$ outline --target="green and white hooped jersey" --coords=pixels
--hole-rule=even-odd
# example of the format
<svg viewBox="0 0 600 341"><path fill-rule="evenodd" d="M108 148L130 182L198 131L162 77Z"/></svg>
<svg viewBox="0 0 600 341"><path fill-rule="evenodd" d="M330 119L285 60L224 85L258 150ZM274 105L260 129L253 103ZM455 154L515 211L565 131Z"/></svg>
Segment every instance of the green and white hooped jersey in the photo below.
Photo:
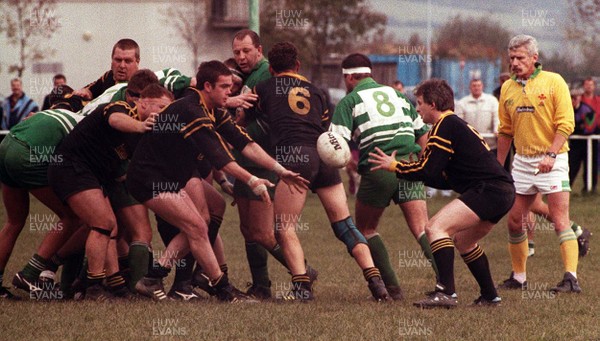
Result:
<svg viewBox="0 0 600 341"><path fill-rule="evenodd" d="M174 68L168 68L154 72L158 79L160 84L168 90L172 92L180 91L190 86L191 77L183 76L180 71ZM100 105L121 100L125 101L125 88L128 83L123 81L122 83L118 83L107 89L104 93L88 103L80 112L82 115L87 116Z"/></svg>
<svg viewBox="0 0 600 341"><path fill-rule="evenodd" d="M367 171L370 167L368 163L369 153L377 146L388 155L397 150L397 155L404 156L413 153L418 153L421 149L416 140L428 131L428 127L424 123L409 100L391 87L378 84L371 78L367 78L360 81L352 92L343 98L338 104L332 119L330 130L340 134L347 140L354 140L359 146L359 171Z"/></svg>
<svg viewBox="0 0 600 341"><path fill-rule="evenodd" d="M109 88L101 95L89 102L79 113L84 116L88 115L101 105L106 103L110 103L113 97L119 90L127 86L128 83L122 82L124 83L118 83L113 86Z"/></svg>
<svg viewBox="0 0 600 341"><path fill-rule="evenodd" d="M70 111L65 109L49 109L37 113L26 120L21 122L12 128L10 132L15 138L28 144L31 148L32 154L41 155L51 155L55 149L65 136L69 134L75 127L85 116Z"/></svg>

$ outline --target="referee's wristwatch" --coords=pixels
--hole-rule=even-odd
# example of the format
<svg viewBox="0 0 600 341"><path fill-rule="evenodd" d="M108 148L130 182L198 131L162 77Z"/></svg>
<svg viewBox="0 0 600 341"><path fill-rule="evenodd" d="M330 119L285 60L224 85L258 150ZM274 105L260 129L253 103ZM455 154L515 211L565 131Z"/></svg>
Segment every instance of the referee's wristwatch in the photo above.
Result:
<svg viewBox="0 0 600 341"><path fill-rule="evenodd" d="M556 159L557 155L556 153L552 152L547 152L545 155L551 158Z"/></svg>

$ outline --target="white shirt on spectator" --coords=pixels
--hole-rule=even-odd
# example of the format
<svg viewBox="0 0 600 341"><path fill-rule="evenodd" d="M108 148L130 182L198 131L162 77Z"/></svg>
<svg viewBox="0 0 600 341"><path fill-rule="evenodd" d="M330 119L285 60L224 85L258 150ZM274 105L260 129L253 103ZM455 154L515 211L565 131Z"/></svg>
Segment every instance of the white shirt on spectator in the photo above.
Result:
<svg viewBox="0 0 600 341"><path fill-rule="evenodd" d="M455 114L472 126L480 133L497 133L499 124L498 111L499 102L493 95L482 93L480 97L476 99L470 94L456 102ZM493 149L497 149L496 137L491 138L485 138L486 143Z"/></svg>

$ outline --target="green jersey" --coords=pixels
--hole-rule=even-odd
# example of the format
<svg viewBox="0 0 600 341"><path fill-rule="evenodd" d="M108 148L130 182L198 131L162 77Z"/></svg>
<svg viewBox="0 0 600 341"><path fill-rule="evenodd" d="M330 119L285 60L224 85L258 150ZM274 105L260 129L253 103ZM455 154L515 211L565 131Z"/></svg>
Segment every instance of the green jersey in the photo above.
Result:
<svg viewBox="0 0 600 341"><path fill-rule="evenodd" d="M38 113L23 121L13 127L10 132L16 139L27 143L30 147L32 155L36 155L42 159L46 158L54 153L56 147L73 129L85 116L63 109L49 109Z"/></svg>
<svg viewBox="0 0 600 341"><path fill-rule="evenodd" d="M370 166L368 162L369 154L375 147L379 147L384 153L389 154L396 150L399 156L405 156L411 153L417 153L422 149L415 141L427 132L428 128L409 100L399 92L388 86L378 84L371 78L365 78L359 82L353 90L339 102L333 115L330 130L340 134L347 140L353 139L359 146L359 172L363 173L369 171Z"/></svg>
<svg viewBox="0 0 600 341"><path fill-rule="evenodd" d="M269 71L269 64L266 58L262 58L255 66L249 75L244 81L244 85L252 89L260 82L270 79L272 76ZM264 149L269 151L269 137L265 131L261 128L256 120L249 121L245 128L250 137ZM245 168L251 167L252 168L262 168L251 161L242 156L242 153L234 150L234 155L239 164Z"/></svg>

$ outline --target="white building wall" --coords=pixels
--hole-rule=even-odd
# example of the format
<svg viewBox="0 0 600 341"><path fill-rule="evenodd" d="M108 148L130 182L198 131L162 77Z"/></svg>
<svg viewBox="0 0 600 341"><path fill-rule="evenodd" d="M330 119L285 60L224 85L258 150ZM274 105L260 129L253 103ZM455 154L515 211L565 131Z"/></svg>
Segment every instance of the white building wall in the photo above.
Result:
<svg viewBox="0 0 600 341"><path fill-rule="evenodd" d="M192 67L192 56L183 39L179 38L172 25L167 23L166 10L171 4L183 6L182 2L154 1L65 1L57 3L54 13L61 27L48 42L48 46L54 47L56 51L55 55L44 59L44 63L62 62L64 73L70 86L76 90L97 79L110 68L112 45L121 38L132 38L140 45L140 68L147 68L157 70L168 67L175 67L187 75L194 75L197 66ZM201 53L200 61L216 59L223 60L231 56L231 38L236 29L222 29L216 30L209 28L208 32L197 32L205 37L206 47ZM23 76L24 91L41 105L43 98L52 88L52 78L55 73L32 73L32 65L28 65ZM10 94L10 81L16 74L8 74L8 65L17 62L18 50L12 46L8 46L3 34L0 38L0 94L4 97ZM84 39L85 34L89 34L89 40ZM208 25L209 15L205 21Z"/></svg>

